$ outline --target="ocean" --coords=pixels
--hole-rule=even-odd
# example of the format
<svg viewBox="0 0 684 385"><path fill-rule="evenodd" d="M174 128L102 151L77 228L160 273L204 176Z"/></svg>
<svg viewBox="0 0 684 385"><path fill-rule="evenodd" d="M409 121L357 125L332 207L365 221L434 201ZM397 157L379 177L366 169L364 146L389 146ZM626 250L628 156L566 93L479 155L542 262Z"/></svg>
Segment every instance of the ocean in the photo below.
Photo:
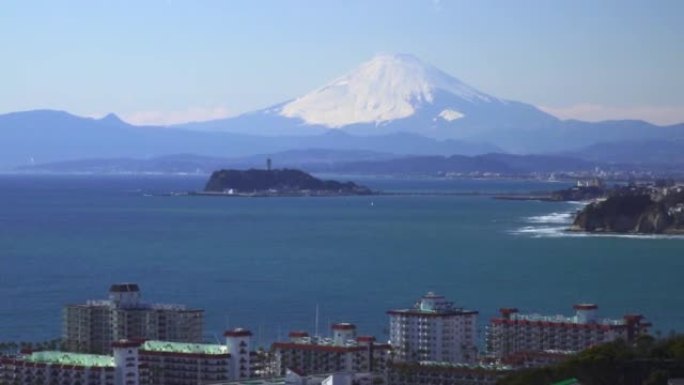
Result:
<svg viewBox="0 0 684 385"><path fill-rule="evenodd" d="M659 333L684 330L684 239L675 237L592 236L562 232L580 206L574 203L495 200L485 195L401 195L311 198L228 198L189 196L162 196L158 194L202 189L207 176L52 176L0 175L0 341L37 341L60 337L62 305L106 297L111 282L139 282L145 301L183 304L204 309L206 341L217 341L226 327L246 327L254 332L257 346L266 346L295 329L314 331L317 306L321 334L327 334L330 322L354 322L360 334L374 334L381 340L387 340L387 309L408 307L429 290L448 296L458 306L480 311L480 331L500 307L518 307L522 312L571 315L574 302L598 303L600 317L619 317L628 313L642 313ZM376 190L401 192L515 192L555 190L567 184L508 180L487 180L349 177Z"/></svg>

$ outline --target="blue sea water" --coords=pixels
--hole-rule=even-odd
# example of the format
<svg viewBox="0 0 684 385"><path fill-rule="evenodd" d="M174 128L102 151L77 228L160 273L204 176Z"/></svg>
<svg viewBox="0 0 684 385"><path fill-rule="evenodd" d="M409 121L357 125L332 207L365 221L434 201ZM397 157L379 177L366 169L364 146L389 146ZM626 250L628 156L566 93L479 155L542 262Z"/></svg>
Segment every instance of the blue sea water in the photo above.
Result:
<svg viewBox="0 0 684 385"><path fill-rule="evenodd" d="M526 312L571 314L574 302L596 302L602 316L619 317L627 313L642 313L661 331L684 330L684 238L656 237L577 236L561 232L579 205L568 203L501 201L486 196L412 195L318 198L228 198L154 195L161 193L202 189L206 176L0 176L0 340L36 341L60 336L62 305L104 297L111 282L138 281L147 301L179 303L206 309L206 338L213 341L227 327L243 326L255 331L258 345L265 345L294 329L314 330L315 306L320 310L320 329L325 332L330 322L356 322L360 332L387 339L387 309L409 306L429 289L448 296L458 305L480 311L481 330L500 307L517 307ZM557 183L509 181L365 178L355 179L375 189L388 191L499 192L554 190L565 186Z"/></svg>

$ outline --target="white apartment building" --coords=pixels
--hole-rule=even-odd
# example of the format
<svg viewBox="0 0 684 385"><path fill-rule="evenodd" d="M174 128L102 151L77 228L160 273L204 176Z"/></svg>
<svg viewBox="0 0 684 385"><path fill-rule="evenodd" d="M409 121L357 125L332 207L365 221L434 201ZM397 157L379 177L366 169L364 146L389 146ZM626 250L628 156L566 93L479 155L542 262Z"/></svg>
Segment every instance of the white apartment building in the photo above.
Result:
<svg viewBox="0 0 684 385"><path fill-rule="evenodd" d="M486 339L488 354L498 359L504 360L513 360L531 353L542 353L557 354L561 352L573 353L583 350L595 345L621 339L632 341L638 336L646 333L650 323L644 322L642 315L626 315L621 319L613 319L597 318L597 312L598 306L594 304L578 304L573 306L576 312L574 316L529 314L520 314L516 308L508 308L500 309L500 316L492 319L488 327Z"/></svg>
<svg viewBox="0 0 684 385"><path fill-rule="evenodd" d="M414 362L421 361L463 363L473 363L477 361L477 318L478 312L457 307L443 296L429 292L416 303L413 308L392 310L387 312L390 318L390 343L392 347L394 360L400 362Z"/></svg>

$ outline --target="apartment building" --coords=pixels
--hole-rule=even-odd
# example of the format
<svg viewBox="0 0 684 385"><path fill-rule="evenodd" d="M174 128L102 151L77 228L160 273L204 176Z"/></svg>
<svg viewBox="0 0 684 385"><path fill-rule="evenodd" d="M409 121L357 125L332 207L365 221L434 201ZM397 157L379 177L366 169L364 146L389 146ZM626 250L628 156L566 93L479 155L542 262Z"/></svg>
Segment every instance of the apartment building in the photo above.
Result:
<svg viewBox="0 0 684 385"><path fill-rule="evenodd" d="M148 303L142 301L139 285L132 283L113 284L109 290L109 298L105 300L90 300L83 304L66 305L63 310L63 339L64 349L68 351L96 354L108 354L112 352L112 342L122 340L139 340L146 339L182 342L201 342L203 330L203 309L189 309L183 305Z"/></svg>
<svg viewBox="0 0 684 385"><path fill-rule="evenodd" d="M399 362L422 361L461 363L472 363L477 361L477 318L478 312L457 307L443 296L430 292L420 298L412 308L391 310L387 312L390 319L390 343L392 347L394 360Z"/></svg>
<svg viewBox="0 0 684 385"><path fill-rule="evenodd" d="M592 304L577 304L573 306L576 313L572 316L556 315L522 314L515 308L506 308L500 309L500 316L491 319L486 335L486 341L488 354L499 359L518 359L530 353L546 352L550 356L556 356L562 352L569 354L583 350L595 345L621 339L632 341L638 336L646 333L651 324L644 321L644 316L632 314L619 319L597 318L598 305Z"/></svg>

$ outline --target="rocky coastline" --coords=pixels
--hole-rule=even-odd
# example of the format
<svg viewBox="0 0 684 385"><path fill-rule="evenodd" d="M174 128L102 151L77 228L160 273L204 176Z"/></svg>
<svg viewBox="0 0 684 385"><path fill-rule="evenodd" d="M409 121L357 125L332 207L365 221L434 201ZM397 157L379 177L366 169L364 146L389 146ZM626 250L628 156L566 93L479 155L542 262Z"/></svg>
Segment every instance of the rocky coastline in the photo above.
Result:
<svg viewBox="0 0 684 385"><path fill-rule="evenodd" d="M570 230L591 233L646 234L684 234L684 187L680 186L665 187L643 186L630 186L612 192L607 198L597 200L589 204L577 213Z"/></svg>

